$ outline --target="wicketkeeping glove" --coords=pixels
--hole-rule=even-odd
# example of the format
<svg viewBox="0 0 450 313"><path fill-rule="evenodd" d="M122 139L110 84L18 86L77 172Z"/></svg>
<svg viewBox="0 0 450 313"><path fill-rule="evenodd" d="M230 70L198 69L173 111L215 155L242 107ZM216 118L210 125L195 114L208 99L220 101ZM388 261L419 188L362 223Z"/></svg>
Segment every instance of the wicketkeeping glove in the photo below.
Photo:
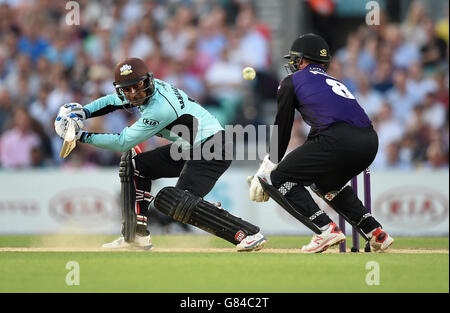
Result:
<svg viewBox="0 0 450 313"><path fill-rule="evenodd" d="M265 202L269 200L269 194L265 193L259 181L258 176L263 174L270 177L271 171L275 169L277 165L269 160L269 155L266 155L259 169L255 175L247 177L247 182L250 188L249 192L250 200L258 202Z"/></svg>

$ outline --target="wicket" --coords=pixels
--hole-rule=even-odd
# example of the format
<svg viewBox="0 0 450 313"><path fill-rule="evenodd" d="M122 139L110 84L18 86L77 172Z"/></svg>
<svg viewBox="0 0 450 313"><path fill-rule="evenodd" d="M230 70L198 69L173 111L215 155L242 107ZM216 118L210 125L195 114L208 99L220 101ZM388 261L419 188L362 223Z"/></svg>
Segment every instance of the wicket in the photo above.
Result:
<svg viewBox="0 0 450 313"><path fill-rule="evenodd" d="M363 171L364 198L364 203L365 207L369 210L369 213L371 213L371 197L370 174L370 169L368 168ZM358 231L354 228L352 228L352 245L351 252L359 252L359 235ZM357 175L351 179L351 186L354 190L357 196L358 194L358 186ZM339 216L339 226L345 235L345 221L343 217ZM339 245L339 250L341 253L346 252L346 240ZM370 246L367 241L364 250L366 252L370 252Z"/></svg>

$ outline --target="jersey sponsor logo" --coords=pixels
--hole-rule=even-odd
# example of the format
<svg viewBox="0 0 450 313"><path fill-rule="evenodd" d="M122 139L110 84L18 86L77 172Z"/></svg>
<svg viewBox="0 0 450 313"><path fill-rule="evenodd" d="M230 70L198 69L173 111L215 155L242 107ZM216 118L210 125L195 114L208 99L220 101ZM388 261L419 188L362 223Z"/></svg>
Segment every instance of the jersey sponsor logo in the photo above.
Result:
<svg viewBox="0 0 450 313"><path fill-rule="evenodd" d="M159 121L158 121L151 119L145 119L147 118L143 119L143 123L146 125L151 126L155 126L159 125Z"/></svg>
<svg viewBox="0 0 450 313"><path fill-rule="evenodd" d="M127 75L131 74L133 71L132 72L132 67L129 65L128 64L124 64L121 68L120 66L120 75L124 76Z"/></svg>

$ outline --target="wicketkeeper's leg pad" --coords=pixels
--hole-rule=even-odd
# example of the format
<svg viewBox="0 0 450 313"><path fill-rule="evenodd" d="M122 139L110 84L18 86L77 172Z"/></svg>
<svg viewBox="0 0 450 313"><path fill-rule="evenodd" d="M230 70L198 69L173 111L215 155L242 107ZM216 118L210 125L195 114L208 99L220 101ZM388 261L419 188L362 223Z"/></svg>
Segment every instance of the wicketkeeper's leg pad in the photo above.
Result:
<svg viewBox="0 0 450 313"><path fill-rule="evenodd" d="M182 223L192 225L228 241L233 244L237 244L248 235L252 235L259 232L259 227L231 214L225 210L212 204L193 194L188 191L175 187L165 187L156 195L154 204L156 209Z"/></svg>

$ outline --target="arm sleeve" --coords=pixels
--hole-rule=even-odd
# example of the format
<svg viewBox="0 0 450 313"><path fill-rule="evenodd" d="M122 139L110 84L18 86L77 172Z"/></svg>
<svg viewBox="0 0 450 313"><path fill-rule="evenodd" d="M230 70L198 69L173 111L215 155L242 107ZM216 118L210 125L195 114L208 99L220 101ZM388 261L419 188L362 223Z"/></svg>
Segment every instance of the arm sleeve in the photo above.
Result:
<svg viewBox="0 0 450 313"><path fill-rule="evenodd" d="M158 133L177 118L175 112L173 111L167 111L158 116L158 123L151 123L146 119L142 117L132 125L130 127L126 127L120 134L109 134L87 133L82 137L81 141L103 149L119 151L125 152Z"/></svg>
<svg viewBox="0 0 450 313"><path fill-rule="evenodd" d="M116 110L123 108L122 102L119 98L117 94L110 94L97 99L83 107L86 114L86 118L101 116Z"/></svg>
<svg viewBox="0 0 450 313"><path fill-rule="evenodd" d="M281 82L278 90L277 103L277 112L274 124L276 128L271 136L270 145L270 151L269 155L272 162L276 163L280 162L285 154L291 137L291 133L295 114L295 109L298 102L296 97L291 74Z"/></svg>

